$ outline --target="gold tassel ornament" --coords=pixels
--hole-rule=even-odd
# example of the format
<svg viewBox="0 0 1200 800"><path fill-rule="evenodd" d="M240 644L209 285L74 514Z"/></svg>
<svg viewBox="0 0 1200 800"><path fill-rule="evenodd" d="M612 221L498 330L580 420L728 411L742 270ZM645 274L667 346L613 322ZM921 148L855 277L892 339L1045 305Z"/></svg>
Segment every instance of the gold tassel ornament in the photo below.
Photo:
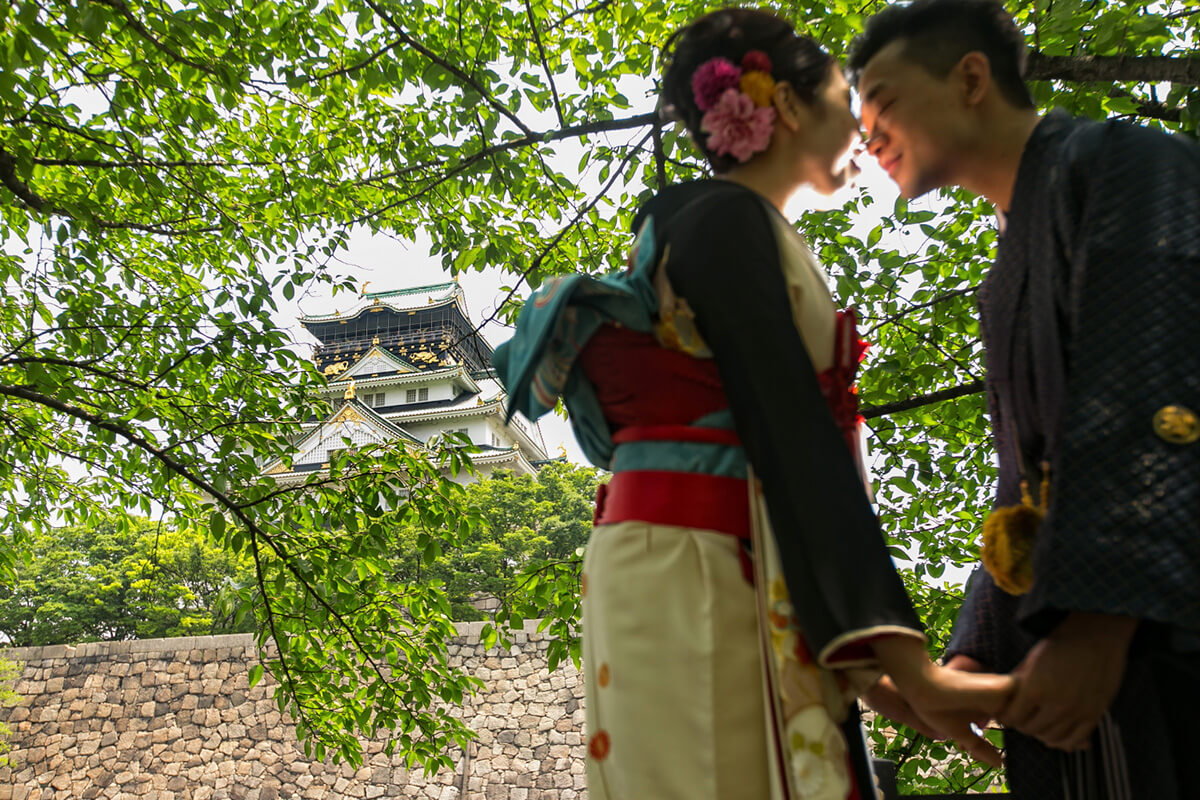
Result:
<svg viewBox="0 0 1200 800"><path fill-rule="evenodd" d="M1033 586L1033 553L1036 536L1047 512L1050 488L1049 463L1042 463L1043 476L1038 505L1034 504L1029 492L1028 482L1023 480L1021 484L1022 501L1020 505L997 508L986 517L983 524L983 541L981 561L997 585L1008 594L1019 595L1027 593Z"/></svg>

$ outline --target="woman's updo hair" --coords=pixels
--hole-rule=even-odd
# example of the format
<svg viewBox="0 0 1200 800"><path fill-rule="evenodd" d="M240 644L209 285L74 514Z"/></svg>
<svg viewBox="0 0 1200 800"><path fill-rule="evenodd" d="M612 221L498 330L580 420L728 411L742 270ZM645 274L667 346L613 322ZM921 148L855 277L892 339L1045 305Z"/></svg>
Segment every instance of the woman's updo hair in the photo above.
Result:
<svg viewBox="0 0 1200 800"><path fill-rule="evenodd" d="M693 95L692 78L698 68L711 58L722 57L738 65L747 52L757 50L766 53L771 63L771 76L777 81L787 81L804 102L813 102L818 89L829 76L834 59L811 40L796 34L792 24L769 12L744 8L728 8L706 14L672 35L665 48L665 69L662 88L662 112L666 117L683 123L716 173L726 172L739 162L732 156L717 154L707 146L708 135L700 128L704 111L699 108Z"/></svg>

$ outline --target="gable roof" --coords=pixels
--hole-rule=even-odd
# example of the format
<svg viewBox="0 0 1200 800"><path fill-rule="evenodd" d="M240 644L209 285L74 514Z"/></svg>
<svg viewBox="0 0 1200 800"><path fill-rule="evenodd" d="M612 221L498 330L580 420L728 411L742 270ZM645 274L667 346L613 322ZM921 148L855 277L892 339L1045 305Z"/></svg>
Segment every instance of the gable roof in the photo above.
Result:
<svg viewBox="0 0 1200 800"><path fill-rule="evenodd" d="M423 447L423 442L396 424L384 418L356 399L349 399L340 408L298 440L293 446L292 471L301 471L301 467L326 463L330 452L345 447L343 439L348 438L356 444L379 444L400 439ZM264 473L273 474L289 471L283 464L282 459L275 459L264 466ZM332 439L336 447L324 446Z"/></svg>
<svg viewBox="0 0 1200 800"><path fill-rule="evenodd" d="M365 376L373 377L400 373L415 373L419 371L415 366L396 355L377 346L373 346L347 369L337 372L330 382L342 381Z"/></svg>

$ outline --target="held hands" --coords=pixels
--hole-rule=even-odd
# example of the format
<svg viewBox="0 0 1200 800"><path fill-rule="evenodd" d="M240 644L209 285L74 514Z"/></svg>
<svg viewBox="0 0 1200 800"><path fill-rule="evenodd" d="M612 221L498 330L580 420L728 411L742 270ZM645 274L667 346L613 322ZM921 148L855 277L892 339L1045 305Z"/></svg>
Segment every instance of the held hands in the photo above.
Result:
<svg viewBox="0 0 1200 800"><path fill-rule="evenodd" d="M941 739L946 738L917 715L910 704L900 693L890 676L884 675L863 696L864 702L872 709L892 721L912 728L922 735L932 739ZM949 669L967 672L981 673L986 671L982 664L971 658L960 654L952 657L944 666ZM972 721L980 727L986 726L991 720L981 713L979 718Z"/></svg>
<svg viewBox="0 0 1200 800"><path fill-rule="evenodd" d="M921 642L915 638L894 636L878 640L872 645L887 676L867 696L868 703L886 716L909 725L934 738L951 738L973 758L993 766L1001 766L1001 753L973 729L971 724L984 725L1009 703L1016 688L1016 678L1010 676L980 674L938 666L930 661Z"/></svg>
<svg viewBox="0 0 1200 800"><path fill-rule="evenodd" d="M1068 751L1086 748L1092 733L1112 702L1122 680L1130 642L1137 627L1137 619L1095 614L1073 613L1044 639L1035 645L1014 672L1018 679L1019 688L1011 704L999 716L1003 723L1039 740L1050 747Z"/></svg>
<svg viewBox="0 0 1200 800"><path fill-rule="evenodd" d="M1086 748L1093 731L1113 701L1123 676L1130 642L1137 627L1137 619L1104 615L1073 613L1047 637L1036 644L1014 672L1015 690L1007 707L979 707L980 713L973 717L967 710L967 720L981 726L992 716L998 716L1001 722L1043 742L1047 746L1068 751ZM966 742L948 728L918 700L901 689L886 676L864 698L869 706L889 718L932 738L952 738L964 745L971 755L990 764L994 762L975 753L978 742ZM982 664L966 656L957 654L948 661L945 670L969 673L982 673ZM978 740L972 731L970 738Z"/></svg>

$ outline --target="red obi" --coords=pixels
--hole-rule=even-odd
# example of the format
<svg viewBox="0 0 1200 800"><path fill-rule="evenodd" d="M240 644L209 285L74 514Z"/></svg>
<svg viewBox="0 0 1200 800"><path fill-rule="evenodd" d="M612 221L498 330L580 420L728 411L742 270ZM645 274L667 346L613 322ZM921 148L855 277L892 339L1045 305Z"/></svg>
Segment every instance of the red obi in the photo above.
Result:
<svg viewBox="0 0 1200 800"><path fill-rule="evenodd" d="M594 333L579 356L578 363L592 383L610 429L615 432L625 427L669 424L686 425L706 415L726 408L728 404L715 363L712 359L698 359L687 354L662 347L651 333L641 333L606 323Z"/></svg>
<svg viewBox="0 0 1200 800"><path fill-rule="evenodd" d="M651 333L641 333L606 323L591 338L579 357L579 363L592 383L616 444L637 441L707 441L719 444L740 445L736 432L690 425L697 419L729 407L715 362L662 347ZM690 472L633 470L618 472L598 493L594 522L598 525L630 520L720 531L741 538L750 538L749 496L745 479ZM868 346L856 334L856 315L852 310L837 312L834 365L818 375L820 387L838 425L856 458L858 454L859 402L853 378Z"/></svg>
<svg viewBox="0 0 1200 800"><path fill-rule="evenodd" d="M594 518L595 526L633 520L657 524L712 530L749 540L751 535L749 498L746 479L704 473L650 470L626 470L615 473L610 481L598 488ZM625 428L613 438L617 444L640 441L703 442L736 446L740 444L735 431L679 425L654 426Z"/></svg>

